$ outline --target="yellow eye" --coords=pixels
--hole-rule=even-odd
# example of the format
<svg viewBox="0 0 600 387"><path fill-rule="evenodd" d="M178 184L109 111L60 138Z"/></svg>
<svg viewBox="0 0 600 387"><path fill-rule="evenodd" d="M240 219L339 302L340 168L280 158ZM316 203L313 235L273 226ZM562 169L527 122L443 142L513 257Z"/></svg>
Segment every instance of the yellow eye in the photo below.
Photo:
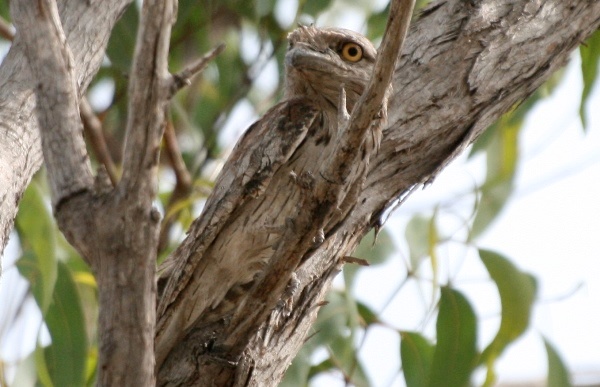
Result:
<svg viewBox="0 0 600 387"><path fill-rule="evenodd" d="M347 61L352 62L357 62L363 58L363 51L361 46L355 43L351 42L347 42L342 46L341 53L342 58Z"/></svg>

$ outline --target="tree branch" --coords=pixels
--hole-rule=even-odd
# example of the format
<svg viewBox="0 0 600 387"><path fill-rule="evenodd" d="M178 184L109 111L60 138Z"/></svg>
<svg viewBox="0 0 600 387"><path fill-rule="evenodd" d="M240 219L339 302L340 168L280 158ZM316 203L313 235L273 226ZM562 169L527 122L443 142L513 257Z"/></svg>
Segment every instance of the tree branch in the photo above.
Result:
<svg viewBox="0 0 600 387"><path fill-rule="evenodd" d="M210 51L193 63L180 72L172 76L171 94L174 95L180 90L184 87L190 85L191 78L203 71L210 62L225 49L225 44L220 44L215 48Z"/></svg>
<svg viewBox="0 0 600 387"><path fill-rule="evenodd" d="M29 181L42 162L42 152L37 118L34 113L35 105L34 89L36 80L32 74L25 58L25 48L22 40L17 37L11 46L9 52L0 65L0 140L3 150L0 154L0 251L4 249L16 214L17 206ZM78 95L82 95L101 63L110 32L116 21L131 0L108 0L101 2L77 2L62 0L58 4L59 15L72 15L64 19L63 28L73 55L73 68L78 88ZM26 28L35 29L35 24Z"/></svg>
<svg viewBox="0 0 600 387"><path fill-rule="evenodd" d="M176 178L176 183L165 209L165 216L163 219L159 238L158 251L160 252L167 246L169 238L169 233L174 222L180 211L172 211L173 207L181 200L187 198L192 190L192 177L187 169L181 154L178 143L176 133L171 121L168 121L166 127L164 135L165 152L172 167Z"/></svg>
<svg viewBox="0 0 600 387"><path fill-rule="evenodd" d="M11 41L14 39L14 34L11 28L9 23L1 17L0 18L0 36L1 36L5 39Z"/></svg>
<svg viewBox="0 0 600 387"><path fill-rule="evenodd" d="M154 337L156 289L155 280L156 251L160 217L152 205L156 192L156 176L160 139L164 123L170 88L170 77L167 67L168 44L176 6L174 2L146 0L143 6L130 85L130 113L127 127L123 177L115 189L99 175L94 185L81 132L81 123L78 110L78 90L73 71L72 59L65 44L66 39L60 30L58 11L54 0L41 0L35 8L24 2L13 2L19 37L24 41L32 72L41 84L37 89L37 109L43 131L42 140L44 154L48 167L55 212L60 229L91 266L97 278L100 304L98 378L99 385L133 385L148 386L154 384Z"/></svg>
<svg viewBox="0 0 600 387"><path fill-rule="evenodd" d="M170 97L170 83L171 77L168 71L168 53L171 28L176 18L177 1L158 2L154 1L144 2L139 32L129 86L129 108L123 158L123 175L118 187L130 195L133 202L143 199L146 204L154 199L156 191L156 177L160 142L165 124L165 109Z"/></svg>
<svg viewBox="0 0 600 387"><path fill-rule="evenodd" d="M229 309L224 308L219 320L220 307L206 313L211 317L187 332L185 338L172 351L160 370L158 377L158 385L176 384L180 386L207 385L229 374L242 385L255 386L276 385L302 344L333 279L365 233L379 223L380 217L389 206L416 186L429 180L501 114L529 95L566 61L571 50L598 28L600 21L600 3L583 0L552 0L541 2L524 0L468 2L460 0L438 0L425 9L408 36L393 79L393 93L390 99L388 121L379 150L371 158L365 184L349 214L309 255L294 272L293 296L286 300L287 308L274 308L262 326L254 332L249 344L239 358L228 358L228 348L218 344L227 341L231 332ZM205 241L197 240L188 246L185 241L173 259L185 261ZM294 264L294 253L299 253L297 244L283 250L283 237L281 260ZM235 314L256 315L254 303L239 304ZM269 186L272 190L283 189L290 183L281 181L282 186ZM199 289L195 295L202 298L204 289ZM198 238L193 228L190 239ZM221 257L231 252L221 251ZM277 291L265 288L262 292ZM235 213L240 219L246 215Z"/></svg>
<svg viewBox="0 0 600 387"><path fill-rule="evenodd" d="M379 49L370 82L349 117L346 109L345 96L343 90L338 109L340 113L340 121L338 125L342 133L348 133L340 142L337 151L321 171L322 175L329 176L334 181L343 181L350 173L351 168L357 163L353 162L343 162L358 157L356 150L362 146L366 134L370 131L379 132L379 123L387 118L387 102L392 77L398 56L406 36L416 0L393 0L391 3L389 16L381 45ZM380 134L374 134L375 140L375 148L379 148Z"/></svg>
<svg viewBox="0 0 600 387"><path fill-rule="evenodd" d="M117 170L113 160L109 152L104 135L101 122L95 114L86 97L84 95L80 101L80 115L86 135L91 143L91 146L98 160L104 167L113 186L115 186L118 180Z"/></svg>
<svg viewBox="0 0 600 387"><path fill-rule="evenodd" d="M36 110L42 131L42 147L49 176L52 200L55 209L64 200L75 194L90 190L93 181L90 166L82 133L82 127L78 112L78 90L73 71L73 58L66 44L66 38L61 26L56 3L51 0L40 0L35 8L24 2L11 2L11 8L17 32L25 43L25 50L32 72L39 75L39 82L36 89L37 101ZM36 28L28 27L36 24Z"/></svg>
<svg viewBox="0 0 600 387"><path fill-rule="evenodd" d="M90 138L92 148L93 148L99 160L104 166L113 185L115 185L117 181L117 174L115 165L108 151L102 131L101 123L94 113L86 97L82 96L80 103L80 113L85 132ZM0 35L9 41L13 41L14 37L10 24L0 17Z"/></svg>
<svg viewBox="0 0 600 387"><path fill-rule="evenodd" d="M170 214L170 211L177 202L189 196L192 188L192 178L190 174L187 170L180 153L174 128L171 122L167 122L164 138L166 152L174 171L176 178L176 185L166 207L165 212L167 214L163 220L159 239L158 252L162 251L168 243L169 233L178 211L174 214ZM225 44L220 44L180 72L172 76L170 91L172 98L180 89L191 84L191 78L203 71L210 62L225 49Z"/></svg>

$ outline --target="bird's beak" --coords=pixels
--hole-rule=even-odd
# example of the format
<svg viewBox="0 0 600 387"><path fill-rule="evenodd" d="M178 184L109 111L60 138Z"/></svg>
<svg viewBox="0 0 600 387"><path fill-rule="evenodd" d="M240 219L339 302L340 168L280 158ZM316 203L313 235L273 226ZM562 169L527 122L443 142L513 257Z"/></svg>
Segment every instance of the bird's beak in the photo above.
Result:
<svg viewBox="0 0 600 387"><path fill-rule="evenodd" d="M330 71L331 63L331 56L326 52L320 52L306 46L298 44L287 52L285 59L285 63L286 67L291 67L297 70L326 71Z"/></svg>

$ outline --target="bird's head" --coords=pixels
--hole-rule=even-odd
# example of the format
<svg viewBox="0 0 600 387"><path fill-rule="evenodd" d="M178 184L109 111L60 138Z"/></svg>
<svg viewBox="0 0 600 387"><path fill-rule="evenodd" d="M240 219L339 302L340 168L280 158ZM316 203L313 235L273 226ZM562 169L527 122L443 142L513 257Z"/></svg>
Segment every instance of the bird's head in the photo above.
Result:
<svg viewBox="0 0 600 387"><path fill-rule="evenodd" d="M337 109L341 86L343 83L347 96L347 104L348 112L352 109L369 82L376 56L376 50L370 41L363 36L350 30L335 28L319 28L312 26L301 26L288 35L289 47L285 59L285 98L304 96L316 100L327 108Z"/></svg>

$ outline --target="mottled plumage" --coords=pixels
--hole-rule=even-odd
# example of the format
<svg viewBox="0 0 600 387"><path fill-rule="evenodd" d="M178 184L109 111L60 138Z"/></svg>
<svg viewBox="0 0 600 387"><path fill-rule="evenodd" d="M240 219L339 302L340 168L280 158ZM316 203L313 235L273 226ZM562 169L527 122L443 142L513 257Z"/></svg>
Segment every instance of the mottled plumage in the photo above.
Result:
<svg viewBox="0 0 600 387"><path fill-rule="evenodd" d="M302 210L301 203L307 191L293 178L299 176L318 176L320 167L335 148L339 117L338 107L342 85L346 92L346 106L350 112L368 83L377 51L367 39L351 31L331 28L321 29L311 26L299 28L289 35L289 49L285 59L285 97L247 130L234 149L216 182L214 191L208 199L203 214L192 224L189 239L194 242L183 243L180 251L174 256L190 256L188 260L168 260L162 268L162 278L167 280L159 303L156 347L159 366L173 346L182 339L189 329L200 322L206 324L231 309L269 262L276 249L287 220L292 219ZM345 216L348 210L342 203L338 203L338 209L327 224L334 225L336 217ZM376 139L359 151L367 157L377 143ZM367 164L356 168L363 175Z"/></svg>

